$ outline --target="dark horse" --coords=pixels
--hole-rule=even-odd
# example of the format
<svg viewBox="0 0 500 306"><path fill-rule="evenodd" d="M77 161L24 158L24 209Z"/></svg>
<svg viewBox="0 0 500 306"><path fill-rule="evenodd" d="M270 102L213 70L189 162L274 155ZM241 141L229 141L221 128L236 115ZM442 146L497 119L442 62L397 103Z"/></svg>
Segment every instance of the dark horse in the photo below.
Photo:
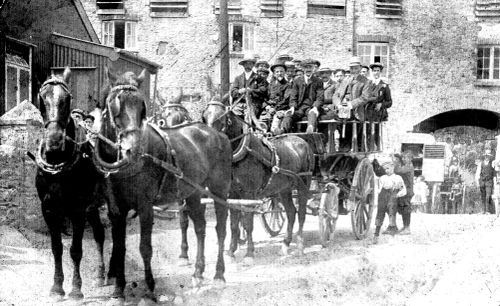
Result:
<svg viewBox="0 0 500 306"><path fill-rule="evenodd" d="M231 111L223 103L215 101L209 103L203 114L203 120L208 125L225 132L232 141L233 157L232 171L233 177L231 192L231 197L247 199L261 199L265 197L280 197L285 208L288 221L287 234L284 240L283 251L287 255L292 236L295 217L297 211L292 199L292 189L298 189L298 210L299 228L297 242L299 253L303 253L303 227L305 219L310 180L314 166L314 155L307 142L299 137L291 135L267 139L263 137L259 137L254 133L246 131L245 123ZM240 211L233 209L231 213L231 241L229 255L233 257L238 245ZM248 246L246 256L252 258L254 254L254 246L252 238L253 222L253 213L242 213L245 217L243 225L247 232L247 240Z"/></svg>
<svg viewBox="0 0 500 306"><path fill-rule="evenodd" d="M93 229L94 238L97 244L99 255L99 267L97 277L98 284L102 285L104 280L103 244L104 240L104 229L100 219L96 204L96 196L97 184L100 180L100 175L97 171L91 159L92 149L86 138L85 131L72 120L70 116L71 95L67 84L71 70L67 67L62 76L53 76L43 83L38 96L41 113L44 121L45 129L44 137L40 143L36 158L38 168L36 176L36 186L42 207L43 216L50 232L52 250L55 263L54 283L50 292L53 297L62 298L65 294L63 287L64 278L62 264L63 245L61 239L61 234L63 219L67 217L71 220L73 234L70 252L74 267L72 285L72 290L69 296L75 299L80 299L84 297L81 291L82 281L80 274L80 264L82 256L82 241L86 219L86 215Z"/></svg>
<svg viewBox="0 0 500 306"><path fill-rule="evenodd" d="M205 266L204 247L206 222L205 217L205 206L200 204L201 190L206 187L220 199L225 200L230 189L231 175L231 149L228 137L201 123L194 123L162 131L146 122L146 106L145 99L139 91L143 78L144 72L138 77L131 71L118 76L106 71L109 86L105 105L100 105L103 112L101 134L110 141L97 140L95 157L98 165L105 171L110 172L111 189L118 211L111 215L113 242L113 247L108 277L117 277L113 296L121 302L124 298L125 276L124 272L126 221L127 212L134 208L140 219L140 252L144 263L145 279L148 289L145 298L156 300L154 292L155 284L151 268L152 247L151 242L153 223L153 205L159 197L185 199L189 214L195 225L198 247L193 283L197 286L201 281ZM216 228L219 246L218 258L216 268L215 281L224 282L224 262L223 255L227 216L227 207L216 201L215 208L217 220ZM203 188L197 189L189 183L193 183Z"/></svg>

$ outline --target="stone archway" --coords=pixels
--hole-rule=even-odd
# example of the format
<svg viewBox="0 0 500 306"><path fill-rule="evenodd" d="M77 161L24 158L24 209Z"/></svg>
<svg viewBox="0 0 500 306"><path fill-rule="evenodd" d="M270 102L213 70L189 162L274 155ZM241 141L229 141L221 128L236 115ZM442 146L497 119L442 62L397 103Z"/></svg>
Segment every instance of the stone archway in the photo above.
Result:
<svg viewBox="0 0 500 306"><path fill-rule="evenodd" d="M441 113L428 118L413 126L413 132L427 133L449 127L458 126L475 126L484 128L490 130L500 130L500 113L492 111L480 109L460 109L458 110L454 110Z"/></svg>

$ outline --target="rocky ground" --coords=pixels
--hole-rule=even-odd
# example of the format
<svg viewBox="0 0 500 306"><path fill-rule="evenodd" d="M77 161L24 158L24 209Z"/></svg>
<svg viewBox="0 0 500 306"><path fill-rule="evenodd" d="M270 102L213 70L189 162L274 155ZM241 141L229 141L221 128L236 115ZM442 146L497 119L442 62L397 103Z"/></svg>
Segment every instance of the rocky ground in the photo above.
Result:
<svg viewBox="0 0 500 306"><path fill-rule="evenodd" d="M192 289L190 276L194 270L194 266L180 267L176 264L181 242L176 219L169 221L157 220L155 224L153 265L160 305L398 305L426 305L438 303L445 305L500 305L500 277L498 236L500 238L500 223L494 215L439 215L413 214L412 236L382 236L378 245L356 240L351 232L349 216L340 216L334 242L327 248L320 247L317 219L308 215L305 234L306 244L305 256L293 254L285 257L280 255L282 235L270 239L256 218L256 257L252 266L243 264L243 251L238 251L235 262L226 257L226 286L222 288L211 287L211 279L214 274L217 245L213 218L209 218L206 245L206 281L201 288ZM49 240L45 235L28 231L20 232L8 227L1 227L0 235L0 305L52 305L48 295L52 280L53 269ZM96 268L94 262L96 254L90 233L86 233L84 257L82 264L85 300L79 302L63 301L55 305L105 305L113 287L95 288L92 283ZM137 221L133 220L129 228L127 243L127 305L138 305L143 291L142 263L138 249ZM69 255L69 239L65 239L64 267L66 274L64 290L70 292L71 262ZM193 260L196 249L194 235L190 227L190 255ZM106 241L106 255L109 255L110 242Z"/></svg>

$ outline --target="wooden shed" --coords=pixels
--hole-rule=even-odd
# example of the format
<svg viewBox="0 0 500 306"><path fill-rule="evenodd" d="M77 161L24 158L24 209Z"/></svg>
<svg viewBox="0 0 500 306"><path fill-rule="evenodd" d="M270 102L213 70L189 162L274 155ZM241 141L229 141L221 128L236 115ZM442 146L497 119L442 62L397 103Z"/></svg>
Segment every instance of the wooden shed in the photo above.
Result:
<svg viewBox="0 0 500 306"><path fill-rule="evenodd" d="M74 103L73 108L79 108L86 111L94 108L97 102L103 99L101 91L105 81L104 70L105 65L111 68L114 72L121 73L128 71L132 71L138 75L144 68L147 71L146 78L141 88L145 96L149 99L154 93L156 86L155 81L151 80L151 75L156 75L161 66L155 63L141 57L131 52L106 46L56 33L53 33L51 38L52 50L52 63L51 70L56 73L60 72L67 66L71 68L72 72L70 84L73 95ZM147 109L152 110L153 104L149 104Z"/></svg>

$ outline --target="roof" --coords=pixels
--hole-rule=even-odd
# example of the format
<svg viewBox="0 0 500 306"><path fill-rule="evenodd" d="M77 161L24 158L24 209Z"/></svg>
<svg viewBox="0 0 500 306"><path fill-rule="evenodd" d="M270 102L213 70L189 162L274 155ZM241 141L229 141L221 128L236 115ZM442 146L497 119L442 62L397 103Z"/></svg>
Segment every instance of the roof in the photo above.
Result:
<svg viewBox="0 0 500 306"><path fill-rule="evenodd" d="M120 58L135 63L148 69L149 73L156 74L158 70L162 68L162 66L158 64L133 53L128 51L99 44L67 36L53 32L51 40L52 43L64 46L78 50L83 50L87 52L107 57L113 61L115 61Z"/></svg>
<svg viewBox="0 0 500 306"><path fill-rule="evenodd" d="M100 43L99 37L98 36L90 21L86 12L80 0L73 0L73 2L82 21L93 43Z"/></svg>

